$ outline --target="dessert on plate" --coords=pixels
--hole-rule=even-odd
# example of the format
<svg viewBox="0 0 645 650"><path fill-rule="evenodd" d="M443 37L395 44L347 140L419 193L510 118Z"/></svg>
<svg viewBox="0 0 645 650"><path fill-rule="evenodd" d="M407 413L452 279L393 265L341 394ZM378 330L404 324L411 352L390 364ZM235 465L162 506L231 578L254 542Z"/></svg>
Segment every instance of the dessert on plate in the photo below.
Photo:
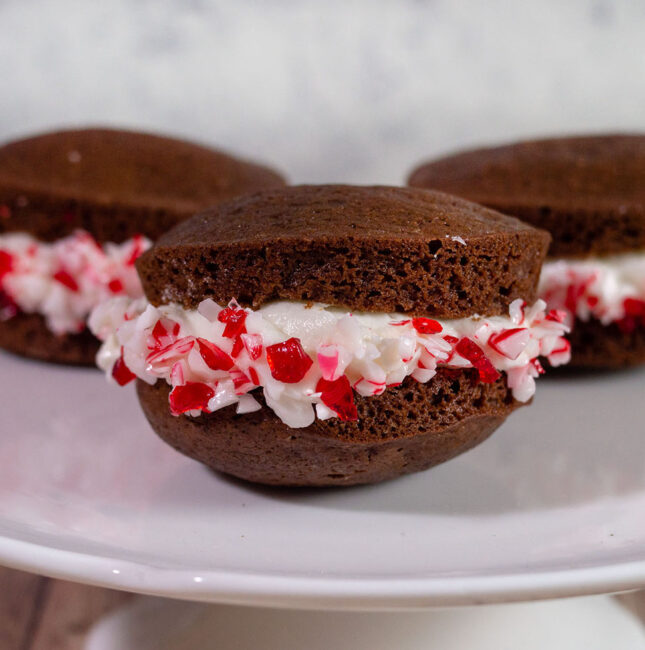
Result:
<svg viewBox="0 0 645 650"><path fill-rule="evenodd" d="M183 219L212 204L245 192L284 184L276 172L205 147L178 140L148 134L107 129L88 129L48 133L0 146L0 347L22 355L48 361L75 364L92 364L99 344L84 325L90 310L111 295L141 296L142 292L133 262L157 237Z"/></svg>
<svg viewBox="0 0 645 650"><path fill-rule="evenodd" d="M437 189L458 195L519 218L552 233L552 243L541 276L539 294L550 306L565 313L567 322L571 327L572 367L616 368L645 362L645 135L594 135L521 142L506 146L468 151L426 163L411 173L410 186Z"/></svg>
<svg viewBox="0 0 645 650"><path fill-rule="evenodd" d="M532 399L536 377L543 372L540 356L556 364L569 360L561 313L545 311L544 302L535 299L538 276L550 240L547 233L478 205L442 193L392 187L298 186L258 192L217 206L178 225L139 258L136 264L146 298L116 298L98 307L89 319L92 330L103 342L97 363L120 385L136 379L140 403L154 430L173 447L213 468L255 482L280 485L344 485L370 483L421 470L454 457L486 439L514 409Z"/></svg>

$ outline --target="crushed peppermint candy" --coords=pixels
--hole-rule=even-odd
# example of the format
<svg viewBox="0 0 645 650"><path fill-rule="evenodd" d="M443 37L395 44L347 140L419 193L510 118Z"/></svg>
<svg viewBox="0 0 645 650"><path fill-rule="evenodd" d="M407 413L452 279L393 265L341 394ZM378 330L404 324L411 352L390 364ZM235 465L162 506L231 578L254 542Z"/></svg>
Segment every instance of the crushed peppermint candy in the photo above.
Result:
<svg viewBox="0 0 645 650"><path fill-rule="evenodd" d="M559 312L546 312L543 300L530 306L518 299L510 305L509 316L477 317L441 321L425 317L407 318L400 314L353 313L319 304L284 302L270 303L257 310L243 309L234 299L225 308L209 300L202 301L197 310L186 310L174 303L154 308L143 298L115 297L94 309L89 321L90 329L103 343L97 359L99 366L119 383L127 383L135 376L151 385L160 379L171 385L170 412L195 416L235 404L237 413L247 413L261 408L251 392L261 387L265 403L290 427L306 427L316 419L339 418L350 422L358 418L354 395L375 396L401 384L408 375L420 382L429 382L440 368L476 368L480 382L493 383L504 374L515 399L525 402L535 393L535 378L544 372L537 357L544 356L554 366L569 362L570 346L563 336L568 330Z"/></svg>
<svg viewBox="0 0 645 650"><path fill-rule="evenodd" d="M136 299L144 294L133 263L152 243L139 235L121 244L107 243L100 246L88 232L78 230L69 236L51 243L40 241L25 233L11 233L0 235L0 319L6 320L21 312L40 314L45 318L48 328L56 334L75 333L83 330L91 310L100 303L116 295L126 295Z"/></svg>
<svg viewBox="0 0 645 650"><path fill-rule="evenodd" d="M576 319L585 322L594 319L605 325L616 323L623 332L629 333L640 327L645 327L645 252L576 260L572 259L563 259L545 264L540 277L539 294L549 307L557 311L568 326L573 327Z"/></svg>

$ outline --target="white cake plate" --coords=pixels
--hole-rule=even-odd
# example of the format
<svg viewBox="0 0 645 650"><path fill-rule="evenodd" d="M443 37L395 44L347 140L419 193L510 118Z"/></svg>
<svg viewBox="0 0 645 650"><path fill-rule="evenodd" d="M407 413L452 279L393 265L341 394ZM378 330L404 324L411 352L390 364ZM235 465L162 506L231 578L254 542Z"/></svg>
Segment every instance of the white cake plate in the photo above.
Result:
<svg viewBox="0 0 645 650"><path fill-rule="evenodd" d="M328 490L284 490L256 487L215 474L174 452L155 437L140 412L132 389L107 386L98 371L44 365L1 354L0 359L1 428L0 441L0 563L57 577L145 593L202 601L299 608L370 609L405 608L503 602L617 591L645 587L645 370L580 377L541 379L535 404L516 412L492 438L474 451L433 470L377 486Z"/></svg>

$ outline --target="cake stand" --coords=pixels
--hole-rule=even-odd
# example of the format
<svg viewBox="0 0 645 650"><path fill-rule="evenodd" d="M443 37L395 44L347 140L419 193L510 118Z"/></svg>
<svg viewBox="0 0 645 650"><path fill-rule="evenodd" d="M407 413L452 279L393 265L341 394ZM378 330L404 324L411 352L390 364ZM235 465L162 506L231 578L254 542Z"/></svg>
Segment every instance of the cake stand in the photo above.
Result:
<svg viewBox="0 0 645 650"><path fill-rule="evenodd" d="M291 490L253 486L214 473L173 451L156 438L141 414L132 388L110 387L96 370L51 366L0 354L0 386L3 408L0 442L0 564L47 575L159 596L221 604L316 610L396 610L512 602L624 591L645 586L645 369L581 376L560 373L540 380L533 406L516 411L489 441L459 458L434 469L380 485L345 489Z"/></svg>

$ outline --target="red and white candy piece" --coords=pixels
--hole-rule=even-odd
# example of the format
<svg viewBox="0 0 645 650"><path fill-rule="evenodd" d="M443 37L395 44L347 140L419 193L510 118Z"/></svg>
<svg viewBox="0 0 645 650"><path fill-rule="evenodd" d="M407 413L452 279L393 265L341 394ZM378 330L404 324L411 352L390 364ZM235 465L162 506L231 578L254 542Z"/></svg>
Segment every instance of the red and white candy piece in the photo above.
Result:
<svg viewBox="0 0 645 650"><path fill-rule="evenodd" d="M557 348L551 351L548 355L548 360L551 366L555 367L563 365L567 363L571 360L571 345L569 341L563 338L561 340L561 345Z"/></svg>
<svg viewBox="0 0 645 650"><path fill-rule="evenodd" d="M167 318L162 318L157 321L152 329L150 337L148 338L147 345L150 350L159 350L167 346L176 341L180 331L180 324Z"/></svg>
<svg viewBox="0 0 645 650"><path fill-rule="evenodd" d="M259 334L251 334L245 333L241 335L241 339L250 359L254 361L261 357L263 349L263 337Z"/></svg>
<svg viewBox="0 0 645 650"><path fill-rule="evenodd" d="M317 356L317 360L323 379L330 381L334 381L343 375L351 359L351 355L348 354L344 347L337 344L324 344L318 347Z"/></svg>
<svg viewBox="0 0 645 650"><path fill-rule="evenodd" d="M530 339L530 332L525 328L514 328L510 329L504 329L491 335L488 339L488 345L501 355L511 360L516 360L525 349Z"/></svg>

